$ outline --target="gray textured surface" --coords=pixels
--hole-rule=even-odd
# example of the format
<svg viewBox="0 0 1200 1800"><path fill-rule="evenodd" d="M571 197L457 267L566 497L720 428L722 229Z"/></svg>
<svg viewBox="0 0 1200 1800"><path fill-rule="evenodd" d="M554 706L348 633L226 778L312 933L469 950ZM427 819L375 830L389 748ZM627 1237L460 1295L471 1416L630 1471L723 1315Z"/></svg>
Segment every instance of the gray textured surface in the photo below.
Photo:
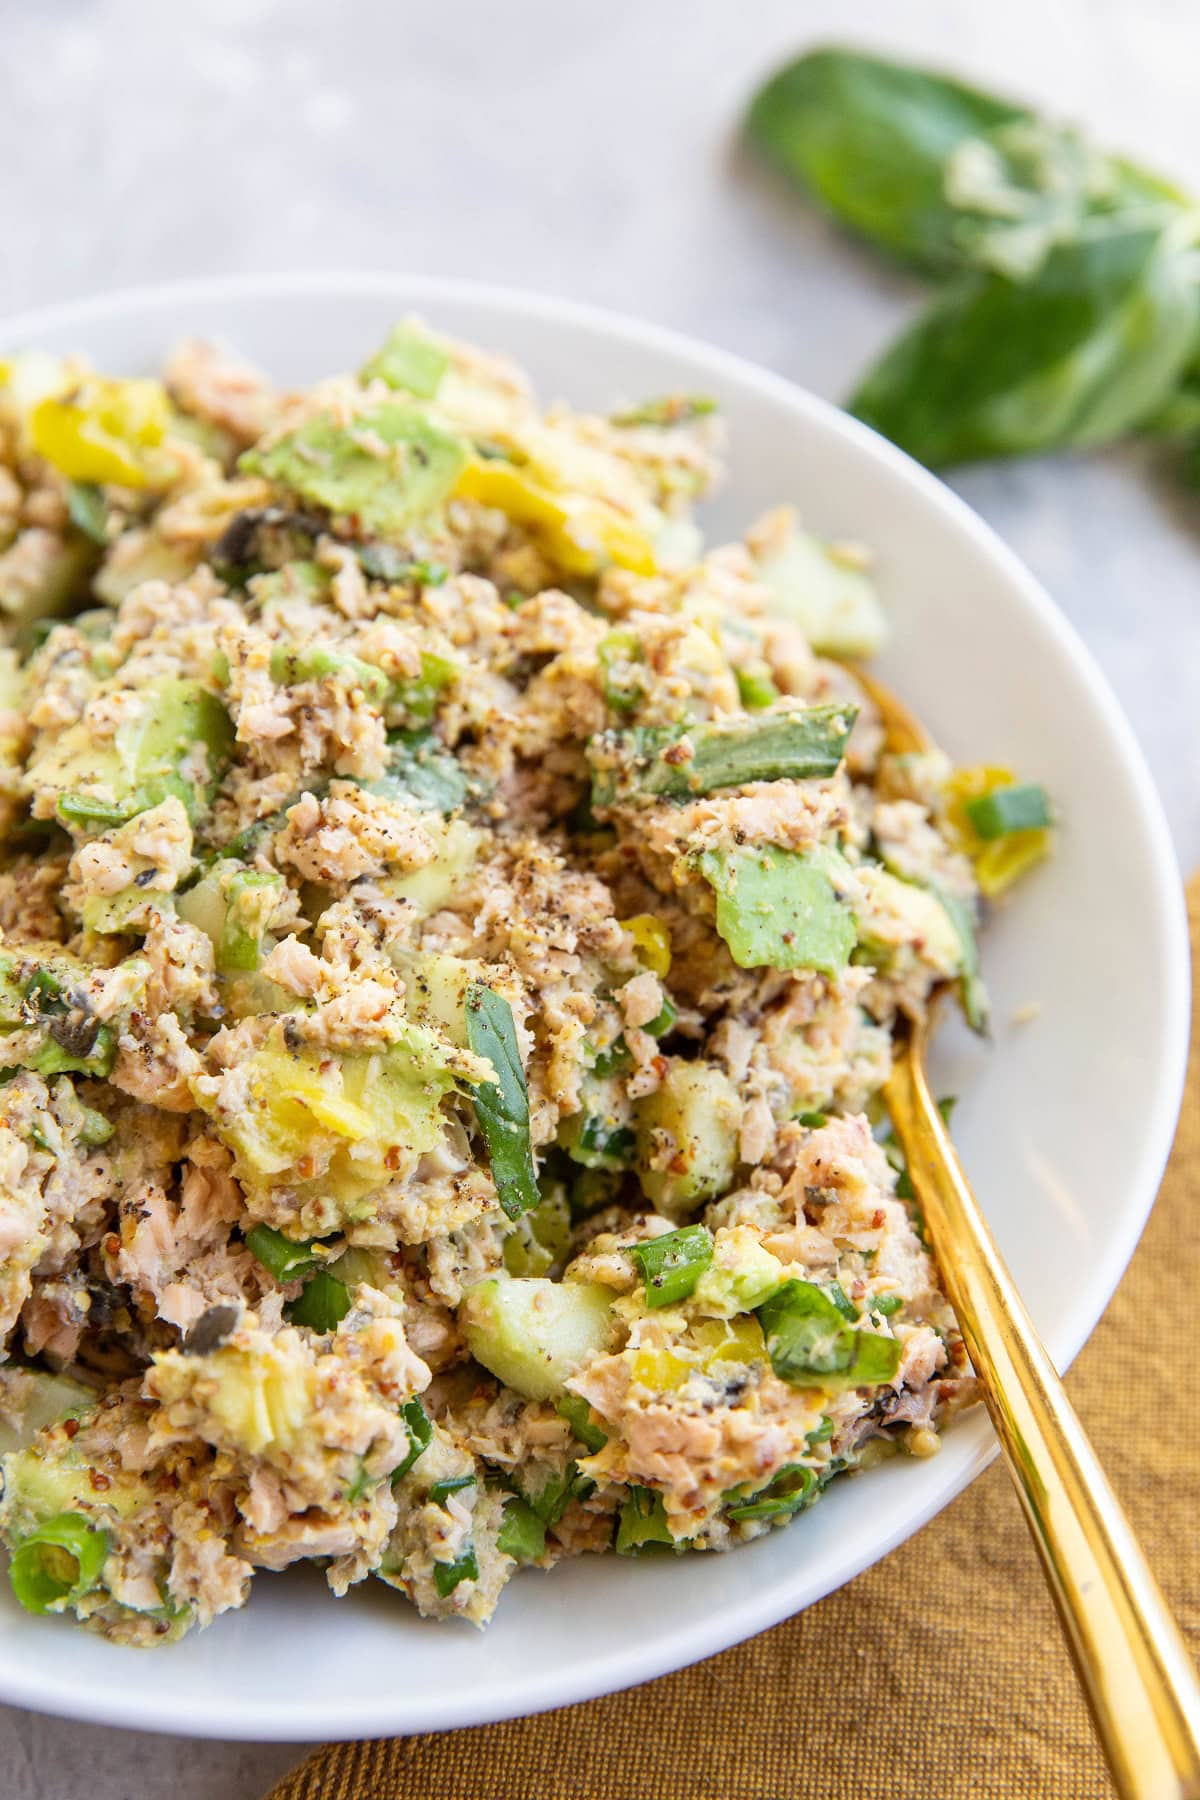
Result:
<svg viewBox="0 0 1200 1800"><path fill-rule="evenodd" d="M615 0L588 8L551 0L342 1L212 0L188 9L147 0L0 0L0 216L4 223L0 314L113 286L198 273L326 267L408 269L485 278L583 298L667 322L757 359L834 398L893 329L918 290L878 267L747 167L730 142L739 107L753 80L793 47L846 33L846 0ZM1200 564L1200 500L1186 504L1132 455L974 470L957 485L1046 582L1094 650L1129 712L1161 787L1182 861L1200 863ZM1200 24L1193 0L1009 0L998 8L947 0L855 0L856 37L1031 93L1200 186L1194 86ZM0 1708L0 1790L8 1800L253 1800L296 1756L295 1749L194 1743L64 1724Z"/></svg>

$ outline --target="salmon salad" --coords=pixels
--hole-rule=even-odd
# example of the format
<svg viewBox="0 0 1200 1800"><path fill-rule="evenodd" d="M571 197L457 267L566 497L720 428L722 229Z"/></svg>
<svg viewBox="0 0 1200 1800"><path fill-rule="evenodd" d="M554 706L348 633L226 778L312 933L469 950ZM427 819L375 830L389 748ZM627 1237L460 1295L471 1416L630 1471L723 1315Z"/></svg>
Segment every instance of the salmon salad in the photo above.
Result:
<svg viewBox="0 0 1200 1800"><path fill-rule="evenodd" d="M0 1533L16 1601L131 1646L168 1643L247 1602L256 1574L315 1561L336 1596L373 1578L430 1618L485 1623L514 1574L588 1552L638 1556L727 1550L797 1519L834 1479L896 1454L928 1458L974 1383L880 1099L898 1024L952 990L975 1031L988 1030L976 934L983 914L1051 844L1047 797L1010 770L894 748L856 663L882 647L888 627L866 549L813 534L797 494L730 543L706 546L697 515L726 454L720 411L708 397L674 394L597 413L544 404L511 362L404 319L354 372L286 389L220 346L185 342L156 375L118 376L31 348L0 363Z"/></svg>

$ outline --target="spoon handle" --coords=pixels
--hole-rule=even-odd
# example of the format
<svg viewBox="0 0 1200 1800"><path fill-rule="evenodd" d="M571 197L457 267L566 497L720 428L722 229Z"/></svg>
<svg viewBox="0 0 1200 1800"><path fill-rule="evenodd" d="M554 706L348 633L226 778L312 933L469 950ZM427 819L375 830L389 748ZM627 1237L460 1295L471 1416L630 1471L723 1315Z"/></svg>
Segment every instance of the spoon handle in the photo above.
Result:
<svg viewBox="0 0 1200 1800"><path fill-rule="evenodd" d="M1191 1658L1144 1556L992 1238L930 1093L924 1070L924 1028L914 1026L908 1045L899 1045L885 1097L953 1308L1035 1542L1121 1800L1200 1800L1200 1689Z"/></svg>

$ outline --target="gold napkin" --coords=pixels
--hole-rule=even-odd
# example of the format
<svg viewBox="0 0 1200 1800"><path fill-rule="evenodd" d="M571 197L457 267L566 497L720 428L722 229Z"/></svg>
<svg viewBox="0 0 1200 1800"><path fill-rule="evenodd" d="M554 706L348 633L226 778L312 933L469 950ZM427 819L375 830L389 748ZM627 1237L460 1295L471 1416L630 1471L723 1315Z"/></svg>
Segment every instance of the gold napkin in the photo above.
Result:
<svg viewBox="0 0 1200 1800"><path fill-rule="evenodd" d="M1112 1792L1009 1479L996 1465L912 1541L823 1602L748 1643L643 1687L552 1713L470 1730L328 1746L310 1756L275 1788L267 1800L994 1800L1106 1800ZM1188 1086L1171 1161L1148 1229L1115 1298L1070 1375L1067 1385L1192 1646L1200 1646L1200 1333L1194 1324L1200 1291L1200 1033L1194 1020ZM1197 875L1189 889L1193 960L1200 967L1200 882Z"/></svg>

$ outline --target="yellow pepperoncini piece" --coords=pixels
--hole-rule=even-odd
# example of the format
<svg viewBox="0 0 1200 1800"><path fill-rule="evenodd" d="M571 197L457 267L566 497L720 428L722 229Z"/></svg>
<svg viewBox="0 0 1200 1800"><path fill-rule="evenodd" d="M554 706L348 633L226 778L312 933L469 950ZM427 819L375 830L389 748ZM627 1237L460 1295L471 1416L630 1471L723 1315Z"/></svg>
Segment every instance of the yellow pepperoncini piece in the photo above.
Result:
<svg viewBox="0 0 1200 1800"><path fill-rule="evenodd" d="M139 488L151 485L155 473L153 459L146 454L162 443L170 423L170 407L165 388L156 380L90 377L69 391L44 397L33 406L28 420L32 448L63 475L72 480Z"/></svg>
<svg viewBox="0 0 1200 1800"><path fill-rule="evenodd" d="M994 898L1005 891L1049 853L1051 833L1046 827L1010 833L989 843L975 860L975 873L981 892L989 898Z"/></svg>
<svg viewBox="0 0 1200 1800"><path fill-rule="evenodd" d="M703 1364L707 1368L720 1363L750 1364L766 1360L766 1346L761 1326L754 1314L742 1314L728 1320L709 1320L692 1327L690 1337L703 1352Z"/></svg>
<svg viewBox="0 0 1200 1800"><path fill-rule="evenodd" d="M638 961L658 978L664 978L669 972L672 960L670 931L665 922L654 915L642 914L617 922L632 936Z"/></svg>
<svg viewBox="0 0 1200 1800"><path fill-rule="evenodd" d="M653 549L646 535L609 502L594 496L559 492L531 478L527 472L505 461L471 460L459 478L455 491L457 495L496 508L537 534L551 559L567 573L591 576L609 561L643 576L657 572Z"/></svg>
<svg viewBox="0 0 1200 1800"><path fill-rule="evenodd" d="M631 1378L634 1383L655 1392L673 1391L683 1385L696 1367L691 1360L664 1346L646 1346L632 1352L630 1367Z"/></svg>
<svg viewBox="0 0 1200 1800"><path fill-rule="evenodd" d="M974 829L967 810L969 803L1015 783L1017 778L1010 768L992 765L977 765L955 769L944 785L947 823L959 848L972 860L980 890L988 899L998 897L1050 852L1051 832L1046 828L1015 831L985 842Z"/></svg>

